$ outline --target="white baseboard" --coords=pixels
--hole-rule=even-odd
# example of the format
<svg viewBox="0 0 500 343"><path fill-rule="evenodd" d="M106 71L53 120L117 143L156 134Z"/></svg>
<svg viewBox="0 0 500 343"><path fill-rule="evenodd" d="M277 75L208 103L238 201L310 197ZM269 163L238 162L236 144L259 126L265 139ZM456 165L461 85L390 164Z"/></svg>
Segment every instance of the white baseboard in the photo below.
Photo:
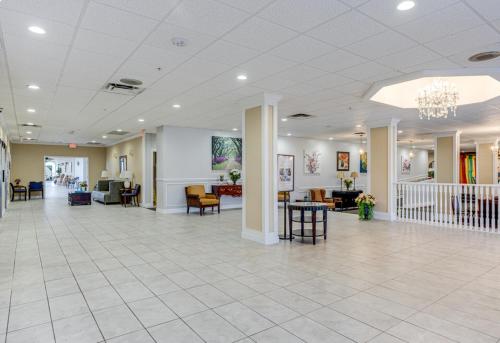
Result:
<svg viewBox="0 0 500 343"><path fill-rule="evenodd" d="M141 203L141 207L149 208L153 208L154 206L154 204L152 203Z"/></svg>
<svg viewBox="0 0 500 343"><path fill-rule="evenodd" d="M386 212L374 211L374 219L382 220L391 221L391 216L389 212Z"/></svg>
<svg viewBox="0 0 500 343"><path fill-rule="evenodd" d="M279 243L279 237L277 233L268 233L266 234L260 231L258 231L251 229L246 228L242 229L242 238L257 242L266 245L271 245Z"/></svg>
<svg viewBox="0 0 500 343"><path fill-rule="evenodd" d="M156 207L158 208L155 210L159 213L167 214L186 213L187 209L184 205L183 207L169 208L165 209ZM231 205L227 205L221 206L221 210L239 209L243 208L241 204L233 204ZM192 213L195 213L199 211L199 209L194 207L190 207L192 208L190 209ZM211 209L207 210L211 212Z"/></svg>

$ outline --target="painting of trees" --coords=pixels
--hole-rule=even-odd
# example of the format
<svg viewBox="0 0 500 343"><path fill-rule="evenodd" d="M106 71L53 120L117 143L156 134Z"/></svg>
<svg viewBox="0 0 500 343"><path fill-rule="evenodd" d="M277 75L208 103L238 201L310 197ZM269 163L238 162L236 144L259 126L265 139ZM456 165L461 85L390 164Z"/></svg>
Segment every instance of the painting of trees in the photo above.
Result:
<svg viewBox="0 0 500 343"><path fill-rule="evenodd" d="M212 170L226 170L237 169L241 170L242 156L242 138L226 137L212 136Z"/></svg>

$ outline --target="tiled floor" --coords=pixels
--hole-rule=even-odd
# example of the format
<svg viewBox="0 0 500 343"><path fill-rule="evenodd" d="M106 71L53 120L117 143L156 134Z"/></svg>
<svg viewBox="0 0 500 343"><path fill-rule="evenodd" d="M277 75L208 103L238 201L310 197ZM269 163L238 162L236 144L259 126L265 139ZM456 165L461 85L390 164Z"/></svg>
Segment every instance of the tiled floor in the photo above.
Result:
<svg viewBox="0 0 500 343"><path fill-rule="evenodd" d="M7 216L0 221L0 336L8 342L108 342L112 343L185 342L453 342L500 342L500 236L386 222L358 222L353 215L330 214L330 234L327 242L320 241L318 245L283 242L275 246L264 246L240 239L240 211L224 211L219 215L161 215L149 210L97 204L70 208L63 198L12 203Z"/></svg>

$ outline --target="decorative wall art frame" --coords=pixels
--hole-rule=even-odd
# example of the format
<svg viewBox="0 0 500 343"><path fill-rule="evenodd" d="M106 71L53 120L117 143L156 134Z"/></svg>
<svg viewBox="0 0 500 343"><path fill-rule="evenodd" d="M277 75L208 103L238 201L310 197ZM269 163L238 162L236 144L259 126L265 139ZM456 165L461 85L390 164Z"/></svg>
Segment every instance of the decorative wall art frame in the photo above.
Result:
<svg viewBox="0 0 500 343"><path fill-rule="evenodd" d="M401 174L404 175L410 175L411 171L411 160L410 158L405 156L401 156Z"/></svg>
<svg viewBox="0 0 500 343"><path fill-rule="evenodd" d="M242 170L242 138L212 136L212 171L229 170L235 169Z"/></svg>
<svg viewBox="0 0 500 343"><path fill-rule="evenodd" d="M119 157L119 174L123 173L122 172L127 170L127 156L125 155Z"/></svg>
<svg viewBox="0 0 500 343"><path fill-rule="evenodd" d="M367 173L368 169L368 164L367 151L360 153L360 173Z"/></svg>
<svg viewBox="0 0 500 343"><path fill-rule="evenodd" d="M278 192L294 192L294 185L295 165L294 167L295 155L286 155L278 154L277 158L278 170Z"/></svg>
<svg viewBox="0 0 500 343"><path fill-rule="evenodd" d="M321 153L317 151L313 151L311 152L304 151L304 174L307 175L320 175L321 169Z"/></svg>
<svg viewBox="0 0 500 343"><path fill-rule="evenodd" d="M349 171L350 169L350 152L337 151L337 171Z"/></svg>

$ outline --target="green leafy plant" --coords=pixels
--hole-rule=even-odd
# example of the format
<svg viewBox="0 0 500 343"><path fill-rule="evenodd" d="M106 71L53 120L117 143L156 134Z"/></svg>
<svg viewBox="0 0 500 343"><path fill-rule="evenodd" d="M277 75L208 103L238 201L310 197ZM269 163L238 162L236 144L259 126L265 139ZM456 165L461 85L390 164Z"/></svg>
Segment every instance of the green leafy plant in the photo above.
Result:
<svg viewBox="0 0 500 343"><path fill-rule="evenodd" d="M232 180L234 184L241 178L241 174L240 170L236 169L232 169L229 173L229 176L231 180Z"/></svg>
<svg viewBox="0 0 500 343"><path fill-rule="evenodd" d="M344 184L347 190L349 190L353 183L353 180L348 178L344 179Z"/></svg>

